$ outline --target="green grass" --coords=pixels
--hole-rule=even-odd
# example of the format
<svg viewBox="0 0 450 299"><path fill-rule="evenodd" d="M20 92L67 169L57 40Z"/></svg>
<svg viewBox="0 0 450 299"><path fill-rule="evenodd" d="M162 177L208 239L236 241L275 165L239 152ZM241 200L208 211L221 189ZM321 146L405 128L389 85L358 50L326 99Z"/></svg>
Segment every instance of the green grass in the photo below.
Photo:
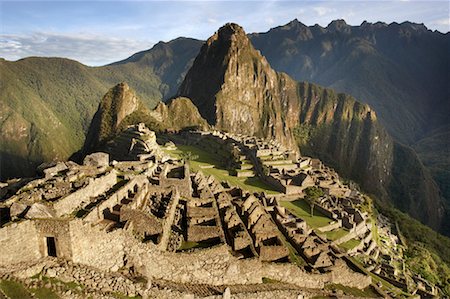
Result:
<svg viewBox="0 0 450 299"><path fill-rule="evenodd" d="M302 219L311 227L314 229L322 227L328 225L332 220L324 215L318 211L314 210L313 216L311 217L309 204L304 200L297 200L293 201L280 201L281 205L291 211L293 214Z"/></svg>
<svg viewBox="0 0 450 299"><path fill-rule="evenodd" d="M212 175L220 181L226 181L231 185L253 192L266 192L272 194L277 194L278 192L271 186L262 182L258 177L246 178L238 178L230 175L229 171L224 167L215 154L202 149L196 146L177 145L177 150L166 151L167 154L179 158L183 153L190 152L197 157L189 162L192 171L201 171L206 175ZM202 168L202 166L208 166L213 164L215 168Z"/></svg>
<svg viewBox="0 0 450 299"><path fill-rule="evenodd" d="M328 240L334 241L343 237L348 234L348 231L344 229L340 228L339 229L331 230L333 231L328 231L324 233Z"/></svg>
<svg viewBox="0 0 450 299"><path fill-rule="evenodd" d="M73 281L69 282L64 282L56 278L52 278L44 276L43 275L42 280L45 282L50 282L53 284L60 283L63 285L64 289L64 291L66 291L70 290L79 294L81 294L81 291L77 288L79 287L82 289L84 289L84 285L78 283Z"/></svg>
<svg viewBox="0 0 450 299"><path fill-rule="evenodd" d="M35 289L31 288L30 291L34 296L35 297L39 299L59 299L60 297L50 289L44 288L39 288Z"/></svg>
<svg viewBox="0 0 450 299"><path fill-rule="evenodd" d="M3 292L8 298L13 299L32 299L32 296L22 284L17 282L4 280L0 280L0 287Z"/></svg>
<svg viewBox="0 0 450 299"><path fill-rule="evenodd" d="M361 241L362 240L358 240L353 238L339 245L342 248L347 251L352 249L359 245Z"/></svg>

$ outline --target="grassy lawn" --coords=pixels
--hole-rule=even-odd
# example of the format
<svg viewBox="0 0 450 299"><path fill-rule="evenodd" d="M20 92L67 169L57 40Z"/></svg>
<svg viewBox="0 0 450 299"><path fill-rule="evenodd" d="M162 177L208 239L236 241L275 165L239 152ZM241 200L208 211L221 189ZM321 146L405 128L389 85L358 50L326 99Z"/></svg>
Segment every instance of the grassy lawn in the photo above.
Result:
<svg viewBox="0 0 450 299"><path fill-rule="evenodd" d="M327 238L328 239L332 241L339 239L348 234L348 231L344 229L340 228L339 229L331 230L333 231L328 231L324 233Z"/></svg>
<svg viewBox="0 0 450 299"><path fill-rule="evenodd" d="M353 238L339 245L342 248L347 251L352 249L360 244L361 240L355 239Z"/></svg>
<svg viewBox="0 0 450 299"><path fill-rule="evenodd" d="M0 287L3 292L8 298L15 299L32 299L32 296L22 284L17 282L4 280L0 280Z"/></svg>
<svg viewBox="0 0 450 299"><path fill-rule="evenodd" d="M212 175L220 181L227 181L230 185L239 187L252 192L266 192L271 194L275 194L279 193L274 188L267 184L266 184L256 177L248 178L238 178L229 174L229 171L224 168L220 160L218 160L218 156L212 153L206 151L198 147L194 146L178 145L176 150L166 151L167 154L179 158L184 153L190 152L197 157L189 162L192 171L197 171L201 170L205 175ZM202 168L202 166L208 166L214 164L214 168Z"/></svg>
<svg viewBox="0 0 450 299"><path fill-rule="evenodd" d="M313 216L311 217L309 204L305 200L301 200L289 201L280 201L281 205L286 208L298 217L304 220L313 229L322 227L328 225L332 220L321 213L315 210Z"/></svg>

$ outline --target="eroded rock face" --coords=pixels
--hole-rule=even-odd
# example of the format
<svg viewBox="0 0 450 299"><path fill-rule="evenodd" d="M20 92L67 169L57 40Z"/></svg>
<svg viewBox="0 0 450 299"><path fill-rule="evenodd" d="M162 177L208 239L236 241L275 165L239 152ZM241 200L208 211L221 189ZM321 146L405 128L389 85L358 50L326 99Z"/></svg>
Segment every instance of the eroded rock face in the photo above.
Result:
<svg viewBox="0 0 450 299"><path fill-rule="evenodd" d="M159 121L165 124L165 127L172 130L179 130L183 128L190 127L197 127L203 129L208 129L208 124L205 119L203 119L198 110L196 106L187 98L180 97L171 100L168 104L160 102L157 106L151 113L152 116Z"/></svg>
<svg viewBox="0 0 450 299"><path fill-rule="evenodd" d="M98 109L91 122L84 146L83 150L86 154L113 137L118 132L121 122L129 115L138 110L140 103L134 91L125 83L120 83L109 90L104 96L99 105Z"/></svg>
<svg viewBox="0 0 450 299"><path fill-rule="evenodd" d="M178 95L190 98L197 107L203 118L220 130L274 139L287 146L295 148L300 144L301 152L318 157L334 167L342 174L359 182L365 190L386 200L390 197L395 202L406 196L411 206L431 206L435 208L417 211L403 205L403 209L435 228L439 227L443 212L438 190L429 175L423 174L423 180L427 181L427 193L420 190L411 195L392 187L399 185L398 178L393 176L392 172L408 172L395 163L401 163L399 159L394 160L394 142L379 123L374 111L367 105L358 102L350 96L336 93L332 90L303 82L297 82L284 73L277 73L270 66L265 58L254 48L241 27L235 24L227 24L205 42L179 90ZM408 154L406 160L423 171L423 167L417 157ZM403 147L396 143L395 147Z"/></svg>

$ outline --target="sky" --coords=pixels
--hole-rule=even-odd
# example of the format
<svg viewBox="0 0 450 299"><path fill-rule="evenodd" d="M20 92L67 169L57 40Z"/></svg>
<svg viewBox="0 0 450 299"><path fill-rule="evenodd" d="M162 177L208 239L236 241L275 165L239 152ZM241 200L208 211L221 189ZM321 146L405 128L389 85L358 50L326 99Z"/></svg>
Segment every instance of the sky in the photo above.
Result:
<svg viewBox="0 0 450 299"><path fill-rule="evenodd" d="M274 27L285 24L296 18L306 25L318 24L325 27L334 19L344 19L349 25L359 25L365 20L373 23L380 21L388 23L409 21L417 23L423 23L431 30L437 30L443 33L450 31L449 1L382 0L350 1L232 1L43 1L0 1L0 57L11 61L30 56L66 57L93 66L103 65L124 59L139 51L148 49L160 41L168 41L181 36L205 40L226 22L234 22L243 26L247 33L256 32L265 32Z"/></svg>

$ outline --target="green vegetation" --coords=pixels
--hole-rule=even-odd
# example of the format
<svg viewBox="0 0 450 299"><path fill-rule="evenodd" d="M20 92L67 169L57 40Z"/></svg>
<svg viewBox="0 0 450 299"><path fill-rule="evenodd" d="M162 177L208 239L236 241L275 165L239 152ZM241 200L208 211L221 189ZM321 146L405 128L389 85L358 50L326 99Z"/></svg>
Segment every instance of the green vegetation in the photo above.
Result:
<svg viewBox="0 0 450 299"><path fill-rule="evenodd" d="M78 284L77 282L70 281L72 282L64 282L56 278L54 278L43 276L42 279L45 282L49 282L53 284L61 283L59 284L63 285L63 290L66 291L71 290L71 291L79 294L80 296L82 293L82 289L84 289L84 287L82 284Z"/></svg>
<svg viewBox="0 0 450 299"><path fill-rule="evenodd" d="M366 274L370 276L372 279L372 283L374 284L381 283L382 285L383 290L387 291L387 290L397 295L404 297L409 297L409 294L406 293L400 289L394 286L388 282L380 278L380 277L373 273L366 270L365 268L357 258L353 257L349 257L349 258L353 263L361 272Z"/></svg>
<svg viewBox="0 0 450 299"><path fill-rule="evenodd" d="M347 251L352 249L359 245L361 241L353 238L339 245L342 248Z"/></svg>
<svg viewBox="0 0 450 299"><path fill-rule="evenodd" d="M200 157L197 155L192 154L192 152L188 151L187 152L183 152L180 154L180 158L184 160L185 161L193 161L198 159Z"/></svg>
<svg viewBox="0 0 450 299"><path fill-rule="evenodd" d="M50 289L45 288L41 288L33 289L35 288L30 288L30 291L34 296L35 297L39 299L59 299L60 297Z"/></svg>
<svg viewBox="0 0 450 299"><path fill-rule="evenodd" d="M312 130L313 132L313 128L311 125L307 124L300 124L294 128L293 131L294 136L297 142L300 146L308 143L311 136Z"/></svg>
<svg viewBox="0 0 450 299"><path fill-rule="evenodd" d="M370 286L362 290L357 288L348 287L340 284L327 284L325 288L329 290L341 290L345 295L357 297L368 297L375 298L379 297L379 294L371 287Z"/></svg>
<svg viewBox="0 0 450 299"><path fill-rule="evenodd" d="M266 284L273 283L279 283L280 281L266 277L263 277L262 279L262 283Z"/></svg>
<svg viewBox="0 0 450 299"><path fill-rule="evenodd" d="M329 231L328 231L324 233L329 240L334 241L341 238L349 233L348 232L348 231L342 228L341 228L333 230Z"/></svg>
<svg viewBox="0 0 450 299"><path fill-rule="evenodd" d="M22 284L17 282L6 280L1 280L0 283L0 287L3 292L8 298L15 299L32 299L32 296Z"/></svg>
<svg viewBox="0 0 450 299"><path fill-rule="evenodd" d="M196 55L203 41L182 38L166 43L158 44L150 50L133 55L130 59L107 66L97 67L90 67L69 59L34 57L22 59L15 62L0 60L0 71L2 75L2 89L0 100L3 105L0 114L2 133L0 137L0 149L2 153L2 160L0 172L0 180L14 176L29 176L34 174L35 167L43 161L51 161L56 159L65 160L73 153L81 148L88 127L102 97L111 87L121 82L127 82L136 92L139 98L143 99L145 107L154 108L159 101L175 94L187 66Z"/></svg>
<svg viewBox="0 0 450 299"><path fill-rule="evenodd" d="M291 211L293 214L302 219L311 227L315 229L315 228L319 228L328 225L332 220L321 213L315 213L317 214L311 217L310 211L310 207L308 203L304 200L297 200L293 201L280 201L281 205Z"/></svg>
<svg viewBox="0 0 450 299"><path fill-rule="evenodd" d="M315 206L317 201L320 197L324 195L324 194L323 190L319 187L315 186L311 187L309 187L305 189L305 193L309 201L310 207L310 213L312 217L314 214L314 206Z"/></svg>
<svg viewBox="0 0 450 299"><path fill-rule="evenodd" d="M231 185L254 192L265 192L273 194L279 193L270 186L266 184L256 177L248 178L239 178L232 176L215 154L208 152L196 146L177 145L177 150L166 151L167 154L180 158L188 152L196 159L191 159L189 164L193 172L194 171L201 171L206 175L212 175L220 181L226 181ZM212 169L207 167L211 165L215 166Z"/></svg>
<svg viewBox="0 0 450 299"><path fill-rule="evenodd" d="M119 293L118 294L117 292L112 294L113 296L114 297L118 299L141 299L142 297L140 295L134 296L133 297L127 296L123 294Z"/></svg>
<svg viewBox="0 0 450 299"><path fill-rule="evenodd" d="M315 186L311 187L309 187L305 189L305 193L307 197L311 199L315 199L319 198L324 195L324 194L323 190L319 187Z"/></svg>

